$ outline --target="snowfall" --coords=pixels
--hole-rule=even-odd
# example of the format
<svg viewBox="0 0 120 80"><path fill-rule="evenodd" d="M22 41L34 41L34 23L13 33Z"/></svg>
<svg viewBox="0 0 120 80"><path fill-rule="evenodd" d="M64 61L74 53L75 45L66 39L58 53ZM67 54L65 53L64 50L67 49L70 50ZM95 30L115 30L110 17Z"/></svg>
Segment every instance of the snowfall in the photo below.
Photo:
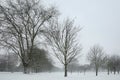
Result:
<svg viewBox="0 0 120 80"><path fill-rule="evenodd" d="M8 72L0 72L0 80L120 80L120 74L116 74L116 75L113 74L107 75L107 72L100 72L98 76L95 76L95 72L91 72L81 73L68 73L68 77L64 77L64 76L63 72L53 72L49 73L49 72L42 73L38 73L24 74L20 72L16 72L12 73Z"/></svg>

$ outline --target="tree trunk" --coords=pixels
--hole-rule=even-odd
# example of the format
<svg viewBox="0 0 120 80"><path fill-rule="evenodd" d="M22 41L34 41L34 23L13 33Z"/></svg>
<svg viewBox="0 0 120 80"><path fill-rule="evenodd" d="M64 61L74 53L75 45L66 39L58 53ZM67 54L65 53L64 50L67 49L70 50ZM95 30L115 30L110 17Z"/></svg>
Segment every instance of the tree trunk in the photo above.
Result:
<svg viewBox="0 0 120 80"><path fill-rule="evenodd" d="M65 63L64 68L64 77L67 77L67 65Z"/></svg>
<svg viewBox="0 0 120 80"><path fill-rule="evenodd" d="M108 68L108 76L109 74L109 66Z"/></svg>
<svg viewBox="0 0 120 80"><path fill-rule="evenodd" d="M113 70L110 70L111 72L112 75Z"/></svg>
<svg viewBox="0 0 120 80"><path fill-rule="evenodd" d="M96 68L96 77L98 74L98 70Z"/></svg>
<svg viewBox="0 0 120 80"><path fill-rule="evenodd" d="M119 71L118 69L118 73L119 75Z"/></svg>
<svg viewBox="0 0 120 80"><path fill-rule="evenodd" d="M116 73L116 68L114 66L114 76Z"/></svg>
<svg viewBox="0 0 120 80"><path fill-rule="evenodd" d="M98 74L98 66L96 66L96 77Z"/></svg>
<svg viewBox="0 0 120 80"><path fill-rule="evenodd" d="M27 67L23 66L24 68L24 72L23 70L24 74L27 74Z"/></svg>
<svg viewBox="0 0 120 80"><path fill-rule="evenodd" d="M24 71L23 70L24 74L29 74L30 73L28 64L27 63L23 63Z"/></svg>

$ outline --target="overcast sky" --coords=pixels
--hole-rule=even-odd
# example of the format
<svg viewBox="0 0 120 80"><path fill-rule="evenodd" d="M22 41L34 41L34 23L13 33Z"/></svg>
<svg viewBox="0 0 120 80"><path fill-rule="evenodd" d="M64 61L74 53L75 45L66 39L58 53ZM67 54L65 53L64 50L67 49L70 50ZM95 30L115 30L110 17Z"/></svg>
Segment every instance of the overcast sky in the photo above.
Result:
<svg viewBox="0 0 120 80"><path fill-rule="evenodd" d="M99 44L103 47L107 54L120 54L120 0L47 0L44 2L49 2L49 3L54 5L58 7L59 11L61 12L61 16L63 19L69 17L73 19L75 19L75 24L80 26L84 28L82 30L79 34L79 40L81 43L83 47L83 51L82 52L83 56L85 56L89 49L89 48L95 44ZM85 61L85 57L83 57L84 62Z"/></svg>

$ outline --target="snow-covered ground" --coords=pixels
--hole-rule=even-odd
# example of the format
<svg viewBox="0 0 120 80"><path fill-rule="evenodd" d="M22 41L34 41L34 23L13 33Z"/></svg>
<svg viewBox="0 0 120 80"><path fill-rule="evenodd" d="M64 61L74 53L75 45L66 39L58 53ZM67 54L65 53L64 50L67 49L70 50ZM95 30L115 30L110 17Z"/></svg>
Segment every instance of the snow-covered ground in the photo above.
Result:
<svg viewBox="0 0 120 80"><path fill-rule="evenodd" d="M34 74L30 74L16 73L17 72L13 73L5 72L0 72L0 80L120 80L120 74L115 74L117 75L111 74L108 76L106 72L100 72L98 76L96 77L94 72L88 72L84 74L85 73L71 73L73 74L69 73L68 72L68 76L66 79L63 75L63 72L59 72L47 73L39 73L35 74L34 72Z"/></svg>

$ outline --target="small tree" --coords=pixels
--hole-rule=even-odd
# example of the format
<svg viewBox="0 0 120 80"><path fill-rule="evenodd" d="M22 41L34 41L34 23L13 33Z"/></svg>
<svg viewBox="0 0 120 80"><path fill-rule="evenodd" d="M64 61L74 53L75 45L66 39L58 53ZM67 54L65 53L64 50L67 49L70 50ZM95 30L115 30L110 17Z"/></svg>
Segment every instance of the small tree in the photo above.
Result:
<svg viewBox="0 0 120 80"><path fill-rule="evenodd" d="M46 35L46 38L47 42L51 45L53 50L55 54L55 56L64 66L64 76L67 77L67 72L68 64L75 58L80 54L81 48L77 42L76 39L77 32L79 31L79 28L74 26L73 23L73 21L71 21L68 19L65 21L63 22L65 23L59 24L58 21L50 22L50 26L47 30L46 33L45 37Z"/></svg>
<svg viewBox="0 0 120 80"><path fill-rule="evenodd" d="M105 57L104 53L103 48L98 45L94 45L91 49L90 47L90 51L88 53L87 59L92 63L90 64L94 64L95 65L96 75L97 77L98 73L99 67L102 65L105 59Z"/></svg>
<svg viewBox="0 0 120 80"><path fill-rule="evenodd" d="M39 0L7 0L5 5L1 3L0 6L0 45L12 51L18 55L21 60L22 63L24 67L24 73L29 73L28 69L31 65L31 56L33 49L34 44L35 46L36 37L42 33L43 31L44 26L43 25L47 23L50 19L52 19L57 16L57 11L54 7L46 8L41 4Z"/></svg>

